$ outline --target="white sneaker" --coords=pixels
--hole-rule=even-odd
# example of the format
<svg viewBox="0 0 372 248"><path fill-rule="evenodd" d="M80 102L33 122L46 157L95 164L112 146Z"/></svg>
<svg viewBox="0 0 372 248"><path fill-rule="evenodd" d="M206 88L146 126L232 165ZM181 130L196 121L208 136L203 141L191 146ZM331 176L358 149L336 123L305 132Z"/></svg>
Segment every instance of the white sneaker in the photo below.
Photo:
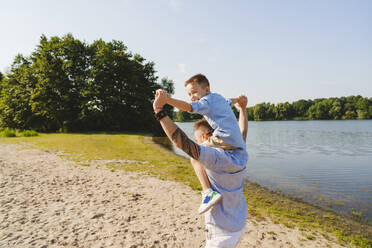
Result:
<svg viewBox="0 0 372 248"><path fill-rule="evenodd" d="M222 198L221 194L211 189L208 190L208 191L202 194L202 202L198 210L199 214L202 214L206 212L213 206L222 199Z"/></svg>

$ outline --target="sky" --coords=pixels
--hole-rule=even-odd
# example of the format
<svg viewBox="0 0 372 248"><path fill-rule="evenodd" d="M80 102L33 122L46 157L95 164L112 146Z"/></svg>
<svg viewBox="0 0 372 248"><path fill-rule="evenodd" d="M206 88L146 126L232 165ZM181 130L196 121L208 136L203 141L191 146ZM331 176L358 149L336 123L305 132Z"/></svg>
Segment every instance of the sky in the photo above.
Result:
<svg viewBox="0 0 372 248"><path fill-rule="evenodd" d="M153 61L159 78L167 77L175 82L175 98L187 100L187 95L183 85L184 81L197 73L204 73L208 78L213 92L219 93L228 98L243 94L248 96L250 106L263 102L277 103L296 100L359 95L372 98L372 1L368 0L255 0L238 0L234 1L212 0L195 1L191 0L89 0L44 1L40 0L14 0L1 2L0 11L0 71L4 73L8 70L15 56L20 53L28 57L36 47L43 33L48 37L62 36L70 32L76 38L90 43L101 38L106 41L122 40L131 52L140 54L149 61Z"/></svg>

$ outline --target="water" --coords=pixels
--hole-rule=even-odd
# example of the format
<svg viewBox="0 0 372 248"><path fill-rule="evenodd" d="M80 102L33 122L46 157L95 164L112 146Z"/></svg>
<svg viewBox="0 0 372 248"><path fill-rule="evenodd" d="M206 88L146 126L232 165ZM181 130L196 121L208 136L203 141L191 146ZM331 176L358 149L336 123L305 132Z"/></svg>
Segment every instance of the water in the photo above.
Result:
<svg viewBox="0 0 372 248"><path fill-rule="evenodd" d="M372 218L372 120L349 120L347 121L283 121L261 122L249 122L247 141L247 150L249 154L249 160L247 166L247 176L250 181L255 181L262 185L274 190L281 190L286 193L302 198L306 201L324 207L331 208L337 212L350 214L352 209L363 212L363 216ZM176 123L186 132L189 137L193 137L192 131L193 123ZM174 147L176 153L186 156L182 151Z"/></svg>

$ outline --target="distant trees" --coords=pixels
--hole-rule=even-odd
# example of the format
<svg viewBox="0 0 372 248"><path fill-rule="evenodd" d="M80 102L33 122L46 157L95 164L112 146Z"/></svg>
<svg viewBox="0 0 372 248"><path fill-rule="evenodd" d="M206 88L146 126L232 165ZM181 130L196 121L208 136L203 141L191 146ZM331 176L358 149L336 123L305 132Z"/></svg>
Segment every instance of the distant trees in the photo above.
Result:
<svg viewBox="0 0 372 248"><path fill-rule="evenodd" d="M326 99L324 98L312 100L299 100L292 103L284 102L286 103L280 103L275 105L270 103L261 103L247 109L248 118L251 120L261 121L262 120L329 120L352 119L372 119L372 98L366 98L359 95L357 96L352 96L336 98L330 98Z"/></svg>
<svg viewBox="0 0 372 248"><path fill-rule="evenodd" d="M335 120L358 119L372 119L372 98L367 98L359 95L357 96L352 96L336 98L327 98L329 99L322 98L311 100L306 100L302 99L291 103L287 102L283 103L274 104L267 102L256 104L255 106L247 108L247 115L249 120L261 121L280 120ZM177 111L174 116L174 120L179 122L194 121L202 118L202 116L193 114L183 111ZM238 118L238 111L233 105L233 112Z"/></svg>
<svg viewBox="0 0 372 248"><path fill-rule="evenodd" d="M119 131L127 130L160 132L160 127L153 117L152 102L156 88L163 88L172 93L174 92L173 81L165 78L158 84L153 62L146 62L144 58L139 55L128 52L127 47L120 41L106 42L102 40L94 41L91 45L74 38L70 33L62 37L53 36L49 39L43 35L40 39L40 42L32 54L28 57L21 55L16 56L9 72L4 75L0 74L0 126L19 129L34 129L40 131L82 131L105 130ZM168 107L169 113L173 112L172 108Z"/></svg>
<svg viewBox="0 0 372 248"><path fill-rule="evenodd" d="M179 122L184 122L195 121L200 119L204 117L203 116L198 114L193 114L186 111L178 110L174 115L174 121Z"/></svg>

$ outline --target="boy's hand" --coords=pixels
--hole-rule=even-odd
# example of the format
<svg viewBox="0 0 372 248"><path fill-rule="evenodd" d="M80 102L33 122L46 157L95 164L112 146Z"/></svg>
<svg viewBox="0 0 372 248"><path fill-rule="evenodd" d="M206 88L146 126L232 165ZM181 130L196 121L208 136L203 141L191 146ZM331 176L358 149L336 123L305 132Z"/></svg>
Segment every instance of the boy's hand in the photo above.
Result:
<svg viewBox="0 0 372 248"><path fill-rule="evenodd" d="M163 96L164 100L165 98L166 104L170 98L170 94L164 90L160 89L159 88L156 92L156 95L155 96L157 97L161 95L162 98Z"/></svg>
<svg viewBox="0 0 372 248"><path fill-rule="evenodd" d="M244 95L240 95L236 98L238 99L237 102L238 107L244 109L246 108L248 101L247 97Z"/></svg>
<svg viewBox="0 0 372 248"><path fill-rule="evenodd" d="M168 93L162 90L157 90L155 96L155 100L153 104L153 108L155 113L159 112L163 107L166 103L167 95Z"/></svg>

